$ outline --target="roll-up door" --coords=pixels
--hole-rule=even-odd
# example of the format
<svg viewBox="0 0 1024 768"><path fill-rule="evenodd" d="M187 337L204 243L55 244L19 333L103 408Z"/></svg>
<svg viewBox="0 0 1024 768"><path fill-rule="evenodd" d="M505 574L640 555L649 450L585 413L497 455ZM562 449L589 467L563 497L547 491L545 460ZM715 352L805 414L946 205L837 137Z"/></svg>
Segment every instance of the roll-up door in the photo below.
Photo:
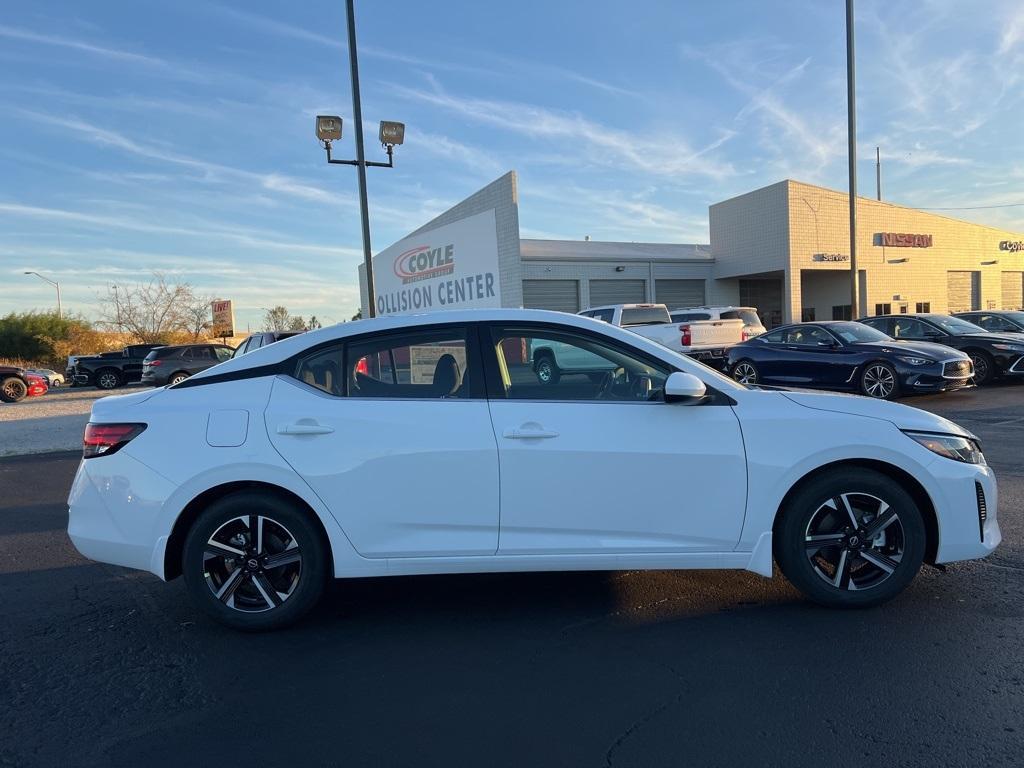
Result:
<svg viewBox="0 0 1024 768"><path fill-rule="evenodd" d="M1024 273L1017 271L1003 271L1002 276L1001 294L1002 302L1002 309L1007 310L1019 310L1024 309Z"/></svg>
<svg viewBox="0 0 1024 768"><path fill-rule="evenodd" d="M525 308L534 309L544 309L572 313L579 312L579 298L578 281L569 279L528 279L523 281L523 303Z"/></svg>
<svg viewBox="0 0 1024 768"><path fill-rule="evenodd" d="M612 304L627 303L642 303L646 302L645 281L640 279L600 280L590 280L589 286L590 290L590 306L594 307Z"/></svg>
<svg viewBox="0 0 1024 768"><path fill-rule="evenodd" d="M948 311L951 313L980 310L980 273L975 271L948 271Z"/></svg>
<svg viewBox="0 0 1024 768"><path fill-rule="evenodd" d="M670 310L681 309L704 305L706 301L705 294L705 281L701 279L656 279L655 284L655 301L666 305Z"/></svg>

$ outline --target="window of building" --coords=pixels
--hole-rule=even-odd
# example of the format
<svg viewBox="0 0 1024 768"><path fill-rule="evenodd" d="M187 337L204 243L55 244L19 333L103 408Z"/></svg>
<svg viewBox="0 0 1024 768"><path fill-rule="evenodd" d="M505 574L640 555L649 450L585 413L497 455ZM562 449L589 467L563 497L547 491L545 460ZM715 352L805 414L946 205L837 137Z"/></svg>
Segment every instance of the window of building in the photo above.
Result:
<svg viewBox="0 0 1024 768"><path fill-rule="evenodd" d="M903 303L899 304L899 312L902 314L907 314L908 312L908 304L906 303Z"/></svg>
<svg viewBox="0 0 1024 768"><path fill-rule="evenodd" d="M834 305L832 308L832 319L838 321L848 321L852 320L852 312L851 305Z"/></svg>
<svg viewBox="0 0 1024 768"><path fill-rule="evenodd" d="M930 302L916 302L916 313L931 313Z"/></svg>
<svg viewBox="0 0 1024 768"><path fill-rule="evenodd" d="M884 315L891 314L891 303L876 303L874 315Z"/></svg>
<svg viewBox="0 0 1024 768"><path fill-rule="evenodd" d="M813 322L815 319L815 308L803 308L801 312L801 322Z"/></svg>
<svg viewBox="0 0 1024 768"><path fill-rule="evenodd" d="M618 402L660 400L669 371L667 367L636 357L631 353L588 336L559 331L496 329L492 332L505 398L519 400L600 401Z"/></svg>

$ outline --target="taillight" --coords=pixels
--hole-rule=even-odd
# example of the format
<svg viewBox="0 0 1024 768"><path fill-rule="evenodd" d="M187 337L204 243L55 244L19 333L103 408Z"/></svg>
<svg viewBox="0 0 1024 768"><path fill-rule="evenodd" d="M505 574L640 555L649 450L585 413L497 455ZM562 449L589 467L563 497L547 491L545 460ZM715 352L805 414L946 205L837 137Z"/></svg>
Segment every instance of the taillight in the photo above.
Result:
<svg viewBox="0 0 1024 768"><path fill-rule="evenodd" d="M89 458L108 455L114 453L144 431L148 425L139 423L101 424L87 423L83 441L83 458Z"/></svg>
<svg viewBox="0 0 1024 768"><path fill-rule="evenodd" d="M148 361L143 364L153 367L156 367L162 365L162 361L160 360L154 360L152 361Z"/></svg>
<svg viewBox="0 0 1024 768"><path fill-rule="evenodd" d="M745 329L741 331L741 341L745 341L749 339L750 337L747 331Z"/></svg>
<svg viewBox="0 0 1024 768"><path fill-rule="evenodd" d="M691 346L692 340L691 330L690 325L682 325L678 328L681 332L681 345L685 347Z"/></svg>

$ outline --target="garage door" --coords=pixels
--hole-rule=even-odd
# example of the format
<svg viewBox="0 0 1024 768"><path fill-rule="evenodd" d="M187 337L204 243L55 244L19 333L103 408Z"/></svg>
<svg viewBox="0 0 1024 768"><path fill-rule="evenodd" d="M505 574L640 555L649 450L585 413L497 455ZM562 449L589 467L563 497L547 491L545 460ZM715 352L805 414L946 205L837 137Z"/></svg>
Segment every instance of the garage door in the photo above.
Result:
<svg viewBox="0 0 1024 768"><path fill-rule="evenodd" d="M980 273L975 271L948 271L948 309L949 313L980 310Z"/></svg>
<svg viewBox="0 0 1024 768"><path fill-rule="evenodd" d="M622 303L644 303L646 299L645 286L645 280L623 279L621 280L591 280L589 284L590 292L590 307Z"/></svg>
<svg viewBox="0 0 1024 768"><path fill-rule="evenodd" d="M579 293L577 280L553 280L523 280L523 303L525 308L536 309L543 309L573 313L579 312Z"/></svg>
<svg viewBox="0 0 1024 768"><path fill-rule="evenodd" d="M1017 271L1006 271L1002 273L1002 285L1001 289L1002 309L1015 310L1019 310L1024 309L1024 273Z"/></svg>
<svg viewBox="0 0 1024 768"><path fill-rule="evenodd" d="M657 279L655 283L655 301L664 304L671 310L705 305L705 280L693 279Z"/></svg>

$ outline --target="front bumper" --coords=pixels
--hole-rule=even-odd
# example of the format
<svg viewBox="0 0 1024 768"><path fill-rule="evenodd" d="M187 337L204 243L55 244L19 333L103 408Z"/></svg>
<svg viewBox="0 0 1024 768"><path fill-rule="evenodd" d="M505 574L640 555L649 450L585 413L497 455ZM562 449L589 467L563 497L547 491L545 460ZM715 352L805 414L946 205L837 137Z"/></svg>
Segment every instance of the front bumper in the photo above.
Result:
<svg viewBox="0 0 1024 768"><path fill-rule="evenodd" d="M901 364L899 369L901 389L905 392L944 392L971 386L974 370L970 360L954 359L922 366L912 366L908 364Z"/></svg>
<svg viewBox="0 0 1024 768"><path fill-rule="evenodd" d="M990 467L966 464L938 457L939 465L931 465L933 470L941 465L942 471L937 494L933 499L935 506L939 532L939 538L935 562L940 563L982 558L990 554L1001 542L1001 531L998 524L998 491L995 476ZM984 520L980 512L981 498L984 498Z"/></svg>

